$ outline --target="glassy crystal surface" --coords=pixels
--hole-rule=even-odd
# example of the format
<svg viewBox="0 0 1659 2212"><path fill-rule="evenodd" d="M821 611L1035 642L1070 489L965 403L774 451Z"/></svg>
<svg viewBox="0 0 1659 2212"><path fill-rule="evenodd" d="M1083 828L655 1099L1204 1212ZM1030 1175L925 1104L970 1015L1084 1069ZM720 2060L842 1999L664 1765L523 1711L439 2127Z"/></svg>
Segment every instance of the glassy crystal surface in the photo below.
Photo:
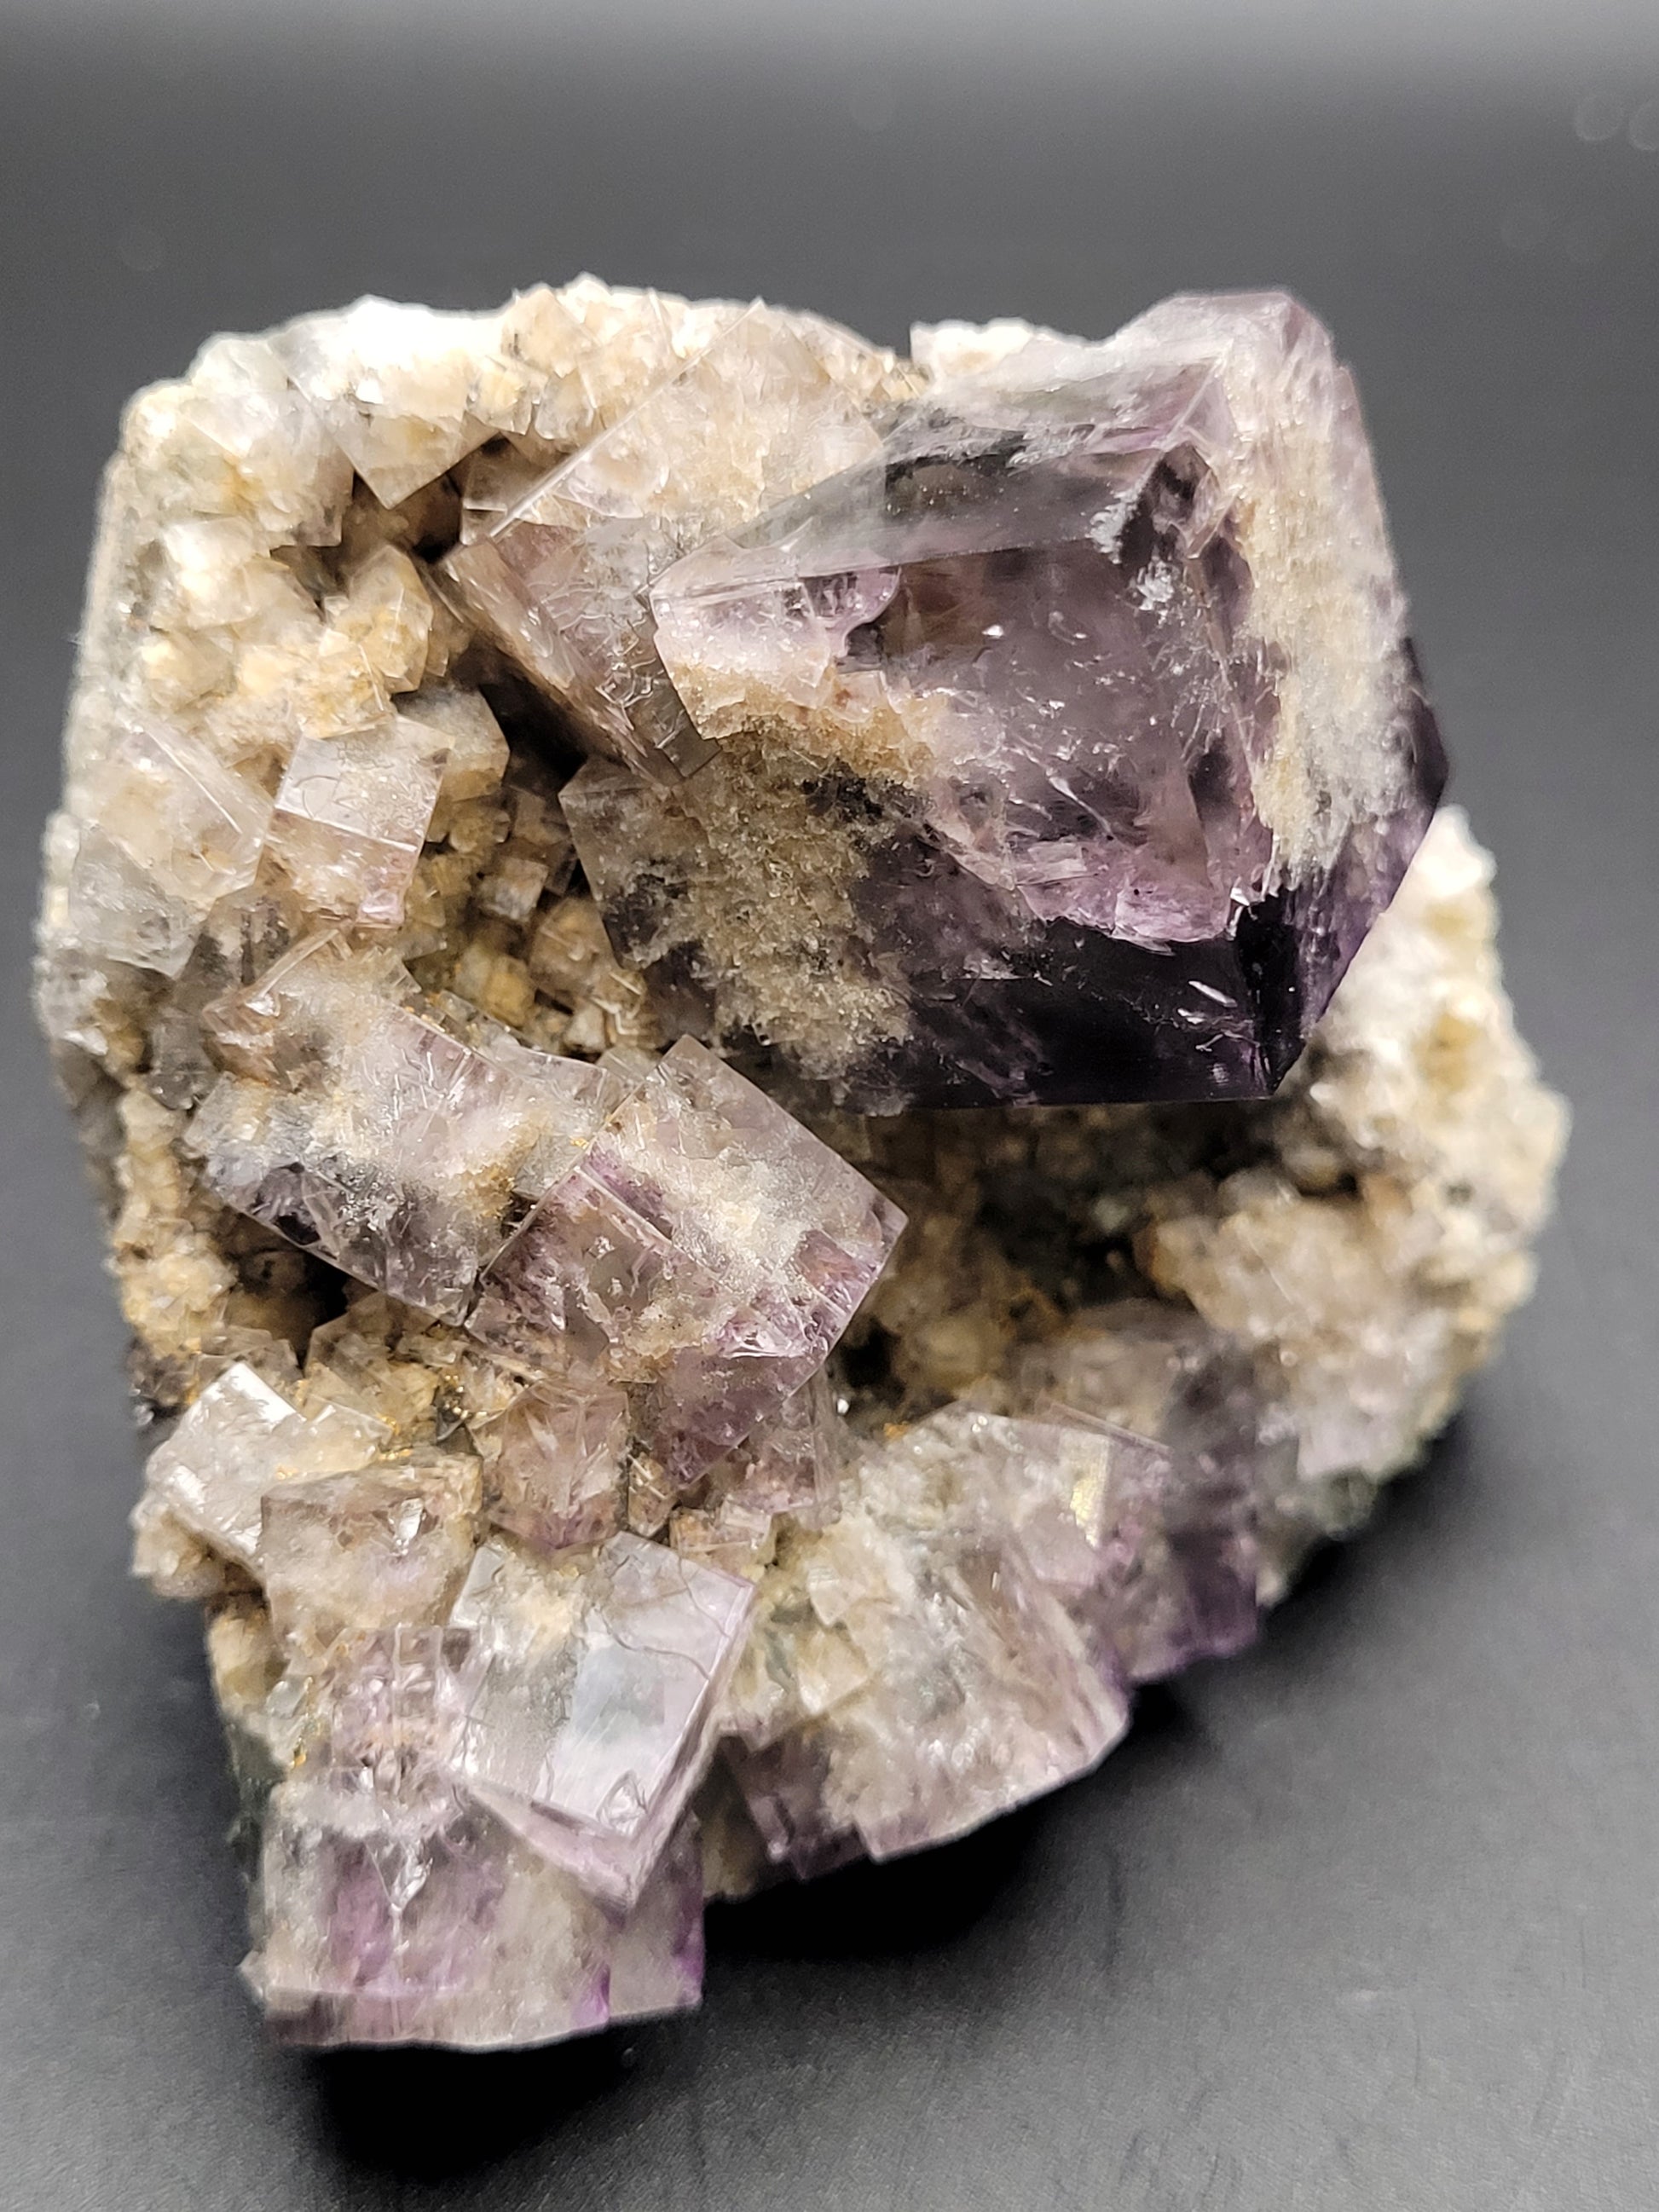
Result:
<svg viewBox="0 0 1659 2212"><path fill-rule="evenodd" d="M696 1504L678 1506L670 1522L670 1539L677 1551L738 1573L746 1573L767 1560L780 1516L807 1529L825 1528L837 1516L847 1449L834 1389L822 1369L754 1428L741 1443L708 1470Z"/></svg>
<svg viewBox="0 0 1659 2212"><path fill-rule="evenodd" d="M64 894L64 935L76 947L174 977L181 971L213 904L252 882L270 818L270 804L186 732L160 725L129 725L119 731L86 793L84 824L74 832Z"/></svg>
<svg viewBox="0 0 1659 2212"><path fill-rule="evenodd" d="M624 1532L583 1559L549 1564L491 1542L479 1551L451 1620L473 1634L486 1668L469 1705L456 1767L457 1778L535 1847L600 1895L626 1906L635 1903L702 1768L713 1740L722 1690L740 1650L753 1595L746 1583Z"/></svg>
<svg viewBox="0 0 1659 2212"><path fill-rule="evenodd" d="M342 1637L442 1622L473 1561L479 1493L477 1462L469 1456L434 1452L362 1470L286 1483L266 1492L261 1510L260 1567L273 1630L294 1646L324 1650Z"/></svg>
<svg viewBox="0 0 1659 2212"><path fill-rule="evenodd" d="M443 316L422 308L367 297L343 313L304 317L272 337L272 349L298 392L310 404L329 435L383 506L392 507L434 480L490 434L474 410L487 364L490 319Z"/></svg>
<svg viewBox="0 0 1659 2212"><path fill-rule="evenodd" d="M877 452L878 441L855 397L781 316L760 305L736 315L708 346L556 471L489 531L449 556L447 571L477 619L575 720L592 745L653 774L689 773L709 757L653 652L647 592L652 579L690 544L746 522L775 501ZM848 338L849 353L868 354Z"/></svg>
<svg viewBox="0 0 1659 2212"><path fill-rule="evenodd" d="M517 1218L598 1125L617 1086L589 1064L526 1050L508 1038L478 1050L440 1026L398 961L327 934L306 941L252 988L216 1007L210 1032L229 1069L198 1112L191 1131L210 1186L222 1200L363 1281L438 1316L458 1319L468 1308L481 1267L501 1248Z"/></svg>
<svg viewBox="0 0 1659 2212"><path fill-rule="evenodd" d="M296 746L276 793L266 848L307 909L372 927L392 928L403 920L404 902L441 787L448 748L430 727L397 714L367 730L331 738L302 739Z"/></svg>
<svg viewBox="0 0 1659 2212"><path fill-rule="evenodd" d="M275 1789L266 1810L257 1881L256 1947L242 1969L281 2036L304 2043L440 2041L477 2048L548 2040L696 2002L702 1972L701 1885L696 1851L689 1832L670 1840L631 1912L602 1905L442 1776L440 1762L454 1743L469 1656L464 1635L407 1629L356 1640L315 1684L304 1765Z"/></svg>
<svg viewBox="0 0 1659 2212"><path fill-rule="evenodd" d="M800 1874L817 1872L861 1850L878 1859L945 1840L1091 1768L1122 1732L1128 1711L1121 1689L1102 1676L1061 1601L1045 1586L1006 1524L965 1513L933 1527L889 1522L878 1506L844 1514L800 1571L801 1598L780 1583L778 1620L803 1601L836 1651L840 1668L808 1645L782 1715L745 1712L739 1691L728 1761L770 1858ZM763 1617L757 1628L757 1657L765 1664L772 1626Z"/></svg>
<svg viewBox="0 0 1659 2212"><path fill-rule="evenodd" d="M1043 1419L1008 1419L959 1407L933 1416L888 1455L889 1479L909 1489L920 1513L927 1495L941 1486L1010 1518L1036 1577L1059 1597L1082 1632L1092 1658L1106 1679L1127 1685L1168 1675L1199 1657L1231 1654L1251 1640L1257 1624L1256 1528L1261 1508L1261 1465L1249 1450L1249 1429L1231 1432L1231 1459L1207 1458L1058 1406Z"/></svg>
<svg viewBox="0 0 1659 2212"><path fill-rule="evenodd" d="M563 1382L531 1385L520 1394L488 1439L488 1511L490 1520L536 1550L552 1553L599 1541L616 1532L623 1521L630 1427L629 1402L625 1392L601 1380L580 1376Z"/></svg>
<svg viewBox="0 0 1659 2212"><path fill-rule="evenodd" d="M1262 1096L1283 1077L1419 841L1444 781L1440 743L1420 688L1352 386L1319 325L1281 295L1172 300L1100 347L1041 338L915 401L888 430L879 454L686 556L652 584L655 649L714 761L682 791L644 787L616 766L586 770L569 796L572 828L615 936L699 1034L769 1055L839 1102L876 1111L929 1103ZM752 1006L748 977L786 952L843 1018L838 1039L815 1009ZM761 841L787 850L798 908L746 894L735 872L762 879Z"/></svg>
<svg viewBox="0 0 1659 2212"><path fill-rule="evenodd" d="M568 1174L552 1186L486 1276L468 1328L484 1343L526 1363L556 1371L600 1373L628 1388L637 1432L675 1488L689 1484L805 1382L822 1364L892 1249L904 1218L859 1174L755 1087L688 1038L676 1044L607 1122Z"/></svg>
<svg viewBox="0 0 1659 2212"><path fill-rule="evenodd" d="M386 1424L372 1414L325 1403L312 1415L301 1413L250 1367L240 1363L229 1366L186 1410L172 1435L152 1453L147 1467L147 1488L182 1524L227 1557L252 1570L262 1569L262 1501L274 1486L365 1468L391 1433Z"/></svg>

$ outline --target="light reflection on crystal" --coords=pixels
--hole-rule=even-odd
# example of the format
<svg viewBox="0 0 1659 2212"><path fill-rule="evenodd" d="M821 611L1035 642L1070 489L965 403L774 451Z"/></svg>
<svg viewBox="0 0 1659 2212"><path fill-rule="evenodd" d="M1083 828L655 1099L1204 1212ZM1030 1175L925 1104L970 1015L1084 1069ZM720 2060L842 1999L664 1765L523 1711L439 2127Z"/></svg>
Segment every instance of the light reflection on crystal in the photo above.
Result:
<svg viewBox="0 0 1659 2212"><path fill-rule="evenodd" d="M493 1543L481 1548L451 1620L473 1634L486 1666L468 1709L455 1776L535 1848L602 1896L626 1907L634 1904L708 1757L725 1682L738 1656L752 1597L746 1583L624 1532L587 1555L546 1564Z"/></svg>

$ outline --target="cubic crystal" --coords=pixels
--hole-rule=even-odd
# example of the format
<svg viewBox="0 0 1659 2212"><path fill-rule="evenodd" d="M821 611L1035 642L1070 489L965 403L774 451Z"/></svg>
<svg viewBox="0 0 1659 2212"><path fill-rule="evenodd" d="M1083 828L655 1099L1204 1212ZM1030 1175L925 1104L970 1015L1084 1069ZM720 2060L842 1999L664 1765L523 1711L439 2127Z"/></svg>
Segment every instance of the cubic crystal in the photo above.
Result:
<svg viewBox="0 0 1659 2212"><path fill-rule="evenodd" d="M298 1411L248 1365L234 1364L187 1408L173 1432L151 1455L147 1468L148 1490L185 1527L227 1557L256 1573L263 1571L262 1503L274 1486L362 1468L373 1460L391 1433L386 1423L368 1414L325 1403L309 1416Z"/></svg>
<svg viewBox="0 0 1659 2212"><path fill-rule="evenodd" d="M270 818L270 802L228 770L209 749L183 732L157 725L129 725L119 732L86 791L83 825L75 834L64 891L64 939L76 948L175 977L181 972L215 902L252 883Z"/></svg>
<svg viewBox="0 0 1659 2212"><path fill-rule="evenodd" d="M629 1389L636 1430L675 1488L692 1481L818 1370L890 1253L904 1218L861 1176L754 1087L690 1040L679 1041L617 1110L567 1175L551 1186L502 1255L486 1271L468 1328L485 1344L535 1367L601 1373Z"/></svg>
<svg viewBox="0 0 1659 2212"><path fill-rule="evenodd" d="M518 1218L598 1126L618 1085L589 1064L528 1051L508 1036L478 1050L449 1033L426 1011L410 977L392 954L356 950L336 935L310 939L210 1016L210 1032L229 1069L198 1111L191 1132L210 1186L226 1201L373 1286L444 1319L464 1316L483 1267L501 1249Z"/></svg>
<svg viewBox="0 0 1659 2212"><path fill-rule="evenodd" d="M260 1941L242 1970L281 2036L306 2043L441 2041L477 2048L550 2039L695 2002L702 1984L701 1886L696 1847L689 1832L668 1842L631 1913L604 1907L490 1814L445 1784L436 1763L453 1735L453 1668L465 1661L465 1638L406 1629L359 1641L319 1686L323 1704L304 1768L276 1785L265 1812L258 1875Z"/></svg>
<svg viewBox="0 0 1659 2212"><path fill-rule="evenodd" d="M627 1908L636 1901L708 1759L726 1680L738 1656L753 1595L746 1583L627 1534L617 1534L585 1559L546 1564L490 1542L479 1550L451 1620L474 1635L486 1667L470 1705L455 1767L457 1778L541 1852L602 1896Z"/></svg>
<svg viewBox="0 0 1659 2212"><path fill-rule="evenodd" d="M652 774L688 773L708 757L652 648L648 585L678 553L713 532L738 526L778 500L877 452L878 442L859 404L781 317L759 305L736 317L701 353L550 476L489 532L449 556L446 569L480 623L574 719L592 744Z"/></svg>
<svg viewBox="0 0 1659 2212"><path fill-rule="evenodd" d="M343 1636L442 1623L473 1559L479 1496L477 1462L469 1455L429 1453L368 1469L286 1483L266 1492L261 1509L260 1568L274 1631L289 1645L324 1650Z"/></svg>
<svg viewBox="0 0 1659 2212"><path fill-rule="evenodd" d="M969 1515L934 1528L894 1525L867 1510L846 1512L805 1561L799 1577L812 1622L842 1646L842 1680L830 1674L825 1709L811 1710L826 1695L824 1655L808 1647L806 1675L784 1707L760 1719L744 1711L740 1685L728 1759L770 1858L801 1873L817 1872L860 1850L879 1858L947 1839L1091 1768L1127 1724L1127 1704L1119 1686L1102 1678L1062 1603L1044 1586L1007 1528ZM789 1577L769 1595L786 1621L799 1602ZM777 1638L763 1618L757 1630L757 1664L767 1664Z"/></svg>
<svg viewBox="0 0 1659 2212"><path fill-rule="evenodd" d="M288 878L296 896L310 911L378 928L395 927L404 918L404 901L441 788L447 747L421 723L394 715L364 731L331 738L303 739L296 745L276 793L266 849Z"/></svg>
<svg viewBox="0 0 1659 2212"><path fill-rule="evenodd" d="M492 1522L536 1550L552 1553L599 1541L617 1531L624 1516L630 1425L629 1400L622 1390L600 1380L577 1378L564 1382L532 1384L520 1392L494 1431L479 1440L487 1455L488 1515Z"/></svg>

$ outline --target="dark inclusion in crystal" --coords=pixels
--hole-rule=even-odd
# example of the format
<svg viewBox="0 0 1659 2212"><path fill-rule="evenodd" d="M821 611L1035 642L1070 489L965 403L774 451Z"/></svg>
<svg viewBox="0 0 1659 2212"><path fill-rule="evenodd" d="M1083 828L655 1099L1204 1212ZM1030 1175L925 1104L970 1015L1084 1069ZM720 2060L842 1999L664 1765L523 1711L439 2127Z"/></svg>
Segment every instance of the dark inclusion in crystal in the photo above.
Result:
<svg viewBox="0 0 1659 2212"><path fill-rule="evenodd" d="M1097 346L1036 336L994 367L942 382L888 422L879 457L846 470L667 565L649 590L656 653L709 752L687 777L661 752L590 763L563 794L578 848L619 953L646 969L671 1030L691 1030L799 1095L878 1112L915 1105L1260 1097L1277 1086L1403 873L1441 794L1445 761L1417 668L1354 390L1321 325L1282 295L1173 299Z"/></svg>

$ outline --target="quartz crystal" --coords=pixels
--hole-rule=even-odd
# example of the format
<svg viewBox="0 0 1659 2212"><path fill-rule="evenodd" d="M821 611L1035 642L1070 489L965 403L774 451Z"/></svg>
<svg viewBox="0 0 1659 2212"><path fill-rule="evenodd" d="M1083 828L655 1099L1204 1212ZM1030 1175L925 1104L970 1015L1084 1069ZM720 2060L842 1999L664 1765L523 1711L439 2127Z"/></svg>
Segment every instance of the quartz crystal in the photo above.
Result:
<svg viewBox="0 0 1659 2212"><path fill-rule="evenodd" d="M1314 1545L1358 1523L1379 1484L1417 1459L1528 1282L1565 1120L1515 1033L1496 964L1489 863L1439 793L1442 775L1351 384L1317 323L1279 295L1173 300L1098 345L1010 322L919 329L902 360L811 314L611 289L588 277L466 316L374 301L206 348L185 377L133 400L106 480L41 913L38 1006L101 1192L150 1447L133 1563L160 1592L204 1604L252 1899L246 1980L280 2035L301 2042L537 2043L697 2000L704 1900L945 1839L1093 1767L1127 1726L1137 1686L1240 1649Z"/></svg>

